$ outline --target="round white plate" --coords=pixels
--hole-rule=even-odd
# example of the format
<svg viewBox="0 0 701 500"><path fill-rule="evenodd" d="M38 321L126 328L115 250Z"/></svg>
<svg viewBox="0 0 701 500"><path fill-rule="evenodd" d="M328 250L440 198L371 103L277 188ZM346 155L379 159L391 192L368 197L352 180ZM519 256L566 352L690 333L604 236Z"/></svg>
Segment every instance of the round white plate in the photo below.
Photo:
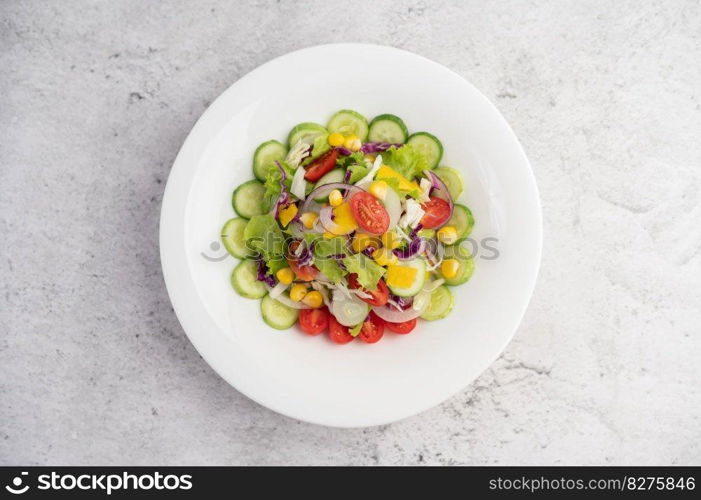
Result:
<svg viewBox="0 0 701 500"><path fill-rule="evenodd" d="M497 109L472 85L445 67L417 55L389 47L358 44L337 44L307 48L272 60L243 77L222 94L199 119L179 153L169 177L162 206L160 236L162 266L169 295L182 326L199 353L231 385L265 407L294 418L323 425L349 427L384 424L425 411L464 388L494 361L511 339L525 311L536 280L541 254L542 224L538 192L530 165L515 135ZM230 273L236 263L218 243L221 225L234 215L230 197L235 186L252 178L251 159L257 144L272 138L285 142L288 131L298 122L313 121L324 124L335 110L352 108L370 118L384 112L401 116L411 132L426 130L437 136L446 148L442 163L461 170L467 188L458 201L471 207L477 222L470 238L484 247L497 248L498 254L482 247L476 256L476 272L467 284L453 288L455 308L447 318L432 322L421 321L410 335L387 333L379 343L370 345L357 341L340 347L323 335L309 337L295 328L281 332L268 327L261 318L260 301L241 298L230 288Z"/></svg>

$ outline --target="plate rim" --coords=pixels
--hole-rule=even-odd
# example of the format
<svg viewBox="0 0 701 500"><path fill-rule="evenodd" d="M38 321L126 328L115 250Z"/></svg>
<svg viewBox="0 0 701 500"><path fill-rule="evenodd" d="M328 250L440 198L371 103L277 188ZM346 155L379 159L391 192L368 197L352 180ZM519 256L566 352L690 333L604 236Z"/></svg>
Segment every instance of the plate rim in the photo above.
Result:
<svg viewBox="0 0 701 500"><path fill-rule="evenodd" d="M367 427L386 424L414 416L449 400L484 373L485 368L474 377L461 383L459 388L446 396L442 395L423 405L417 405L418 409L409 414L368 418L361 422L345 422L338 420L330 423L327 419L298 414L270 401L263 401L259 396L223 374L217 366L221 364L208 354L202 338L193 333L190 314L192 307L181 300L183 292L182 286L189 285L194 293L196 285L187 271L187 283L183 284L181 277L183 273L177 273L183 266L188 269L184 240L184 218L176 217L177 213L185 214L190 186L183 186L182 178L187 172L187 164L191 161L199 161L201 155L194 155L197 151L205 149L213 134L212 127L221 117L221 104L258 73L284 59L319 50L340 49L395 51L407 54L458 78L473 90L476 96L493 112L513 141L520 159L527 167L527 178L534 196L535 205L532 213L537 231L535 254L535 265L527 287L527 297L515 318L513 326L499 349L486 366L491 366L512 340L521 323L531 301L540 270L542 257L543 235L542 206L533 168L512 128L492 101L464 77L449 68L418 54L391 46L365 43L331 43L311 46L280 55L258 66L234 82L217 97L196 121L183 143L174 161L168 176L162 202L159 223L159 242L161 266L168 296L183 330L199 354L216 373L230 385L250 399L261 405L287 417L324 426L347 428ZM173 239L172 233L178 233L178 227L183 235L182 249L169 244ZM177 189L185 190L185 196L178 197ZM192 169L191 182L197 171L196 164Z"/></svg>

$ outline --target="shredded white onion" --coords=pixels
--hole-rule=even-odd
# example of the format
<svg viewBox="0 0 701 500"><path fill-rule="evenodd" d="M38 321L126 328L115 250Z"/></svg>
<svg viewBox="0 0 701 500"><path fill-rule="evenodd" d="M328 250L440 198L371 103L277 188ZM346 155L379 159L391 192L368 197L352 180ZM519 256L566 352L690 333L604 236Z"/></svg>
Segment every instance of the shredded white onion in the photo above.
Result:
<svg viewBox="0 0 701 500"><path fill-rule="evenodd" d="M411 242L411 239L398 225L394 230L399 236L407 241Z"/></svg>
<svg viewBox="0 0 701 500"><path fill-rule="evenodd" d="M287 289L288 285L285 284L281 282L278 282L274 287L269 290L269 293L270 297L275 299L279 296Z"/></svg>
<svg viewBox="0 0 701 500"><path fill-rule="evenodd" d="M304 178L305 170L302 168L298 168L295 172L292 181L290 191L292 194L301 200L305 200L306 182Z"/></svg>
<svg viewBox="0 0 701 500"><path fill-rule="evenodd" d="M288 153L285 160L290 167L294 169L298 167L301 162L305 157L309 155L311 149L311 145L305 143L300 140L291 149Z"/></svg>
<svg viewBox="0 0 701 500"><path fill-rule="evenodd" d="M360 289L350 289L350 292L353 293L359 297L365 299L370 299L374 296Z"/></svg>
<svg viewBox="0 0 701 500"><path fill-rule="evenodd" d="M382 165L382 156L378 155L375 160L373 166L370 170L365 176L355 183L356 186L366 190L372 182L377 172Z"/></svg>

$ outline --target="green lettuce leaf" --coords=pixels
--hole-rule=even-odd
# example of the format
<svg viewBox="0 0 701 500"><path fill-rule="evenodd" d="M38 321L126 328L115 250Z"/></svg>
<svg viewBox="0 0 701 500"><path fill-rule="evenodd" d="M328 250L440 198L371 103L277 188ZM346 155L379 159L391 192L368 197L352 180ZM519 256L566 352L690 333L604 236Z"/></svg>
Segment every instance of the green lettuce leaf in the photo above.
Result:
<svg viewBox="0 0 701 500"><path fill-rule="evenodd" d="M328 134L323 134L318 136L314 140L311 155L306 158L302 161L302 165L306 165L318 158L327 152L330 151L331 147L328 142Z"/></svg>
<svg viewBox="0 0 701 500"><path fill-rule="evenodd" d="M411 144L406 144L398 148L395 146L390 147L387 151L381 153L383 164L388 165L409 180L412 180L422 174L423 170L427 169L428 165L424 155L420 154Z"/></svg>
<svg viewBox="0 0 701 500"><path fill-rule="evenodd" d="M351 173L348 183L353 184L363 178L370 171L366 166L355 164L348 167Z"/></svg>
<svg viewBox="0 0 701 500"><path fill-rule="evenodd" d="M371 259L361 253L357 253L346 257L343 260L344 265L349 273L355 273L361 286L369 290L376 290L378 282L385 272L385 269L377 264Z"/></svg>
<svg viewBox="0 0 701 500"><path fill-rule="evenodd" d="M346 246L347 240L342 237L336 237L329 239L320 238L315 240L314 251L315 260L314 263L319 270L329 278L332 282L337 283L346 273L338 264L337 260L329 256L347 252Z"/></svg>
<svg viewBox="0 0 701 500"><path fill-rule="evenodd" d="M362 322L358 324L351 329L349 329L349 334L354 337L358 336L361 330L364 323L365 322Z"/></svg>
<svg viewBox="0 0 701 500"><path fill-rule="evenodd" d="M268 214L254 216L250 219L244 231L244 236L247 247L262 255L269 267L273 268L277 266L278 261L284 261L284 235L273 216Z"/></svg>
<svg viewBox="0 0 701 500"><path fill-rule="evenodd" d="M271 210L275 202L278 198L281 192L280 183L281 175L280 170L276 167L268 169L264 186L266 189L263 201L263 208L266 212ZM284 162L280 162L281 165L286 173L285 185L288 191L291 186L292 178L295 171Z"/></svg>

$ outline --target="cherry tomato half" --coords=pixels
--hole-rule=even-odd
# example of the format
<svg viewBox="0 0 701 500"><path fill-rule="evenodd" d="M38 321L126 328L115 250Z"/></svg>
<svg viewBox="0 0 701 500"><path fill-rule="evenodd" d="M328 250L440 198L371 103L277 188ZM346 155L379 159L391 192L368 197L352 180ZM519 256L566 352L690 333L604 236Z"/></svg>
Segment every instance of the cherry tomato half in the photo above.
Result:
<svg viewBox="0 0 701 500"><path fill-rule="evenodd" d="M376 343L381 339L384 333L384 321L373 312L371 312L364 322L358 335L360 339L367 343Z"/></svg>
<svg viewBox="0 0 701 500"><path fill-rule="evenodd" d="M385 322L385 326L391 331L400 334L406 334L411 332L416 326L417 321L415 318L410 320L398 323Z"/></svg>
<svg viewBox="0 0 701 500"><path fill-rule="evenodd" d="M329 318L330 314L327 308L323 307L324 308L310 309L303 309L299 311L299 323L301 330L310 335L318 335L327 329L329 322Z"/></svg>
<svg viewBox="0 0 701 500"><path fill-rule="evenodd" d="M428 228L431 229L440 227L448 221L450 217L450 206L447 201L437 197L433 197L427 202L421 205L421 206L425 213L420 222L424 228Z"/></svg>
<svg viewBox="0 0 701 500"><path fill-rule="evenodd" d="M315 182L335 167L338 154L337 149L332 149L315 160L310 163L306 168L306 172L304 176L305 179L311 182Z"/></svg>
<svg viewBox="0 0 701 500"><path fill-rule="evenodd" d="M353 273L348 276L350 289L360 289L364 292L371 295L371 298L366 298L358 297L363 301L374 306L381 306L387 303L389 296L389 291L384 279L380 278L376 290L369 290L362 287L359 283L357 278L357 274Z"/></svg>
<svg viewBox="0 0 701 500"><path fill-rule="evenodd" d="M381 234L386 232L389 226L389 216L383 205L373 196L366 192L357 192L350 200L351 211L358 225L366 232L372 234Z"/></svg>
<svg viewBox="0 0 701 500"><path fill-rule="evenodd" d="M297 260L294 256L294 252L300 244L298 241L293 241L289 248L290 252L287 259L289 266L293 271L298 279L305 281L311 281L318 275L319 271L315 266L303 265L299 265Z"/></svg>
<svg viewBox="0 0 701 500"><path fill-rule="evenodd" d="M332 341L339 344L345 344L354 340L356 338L349 334L349 328L345 326L340 324L332 314L329 314L328 322L329 328L329 336Z"/></svg>

